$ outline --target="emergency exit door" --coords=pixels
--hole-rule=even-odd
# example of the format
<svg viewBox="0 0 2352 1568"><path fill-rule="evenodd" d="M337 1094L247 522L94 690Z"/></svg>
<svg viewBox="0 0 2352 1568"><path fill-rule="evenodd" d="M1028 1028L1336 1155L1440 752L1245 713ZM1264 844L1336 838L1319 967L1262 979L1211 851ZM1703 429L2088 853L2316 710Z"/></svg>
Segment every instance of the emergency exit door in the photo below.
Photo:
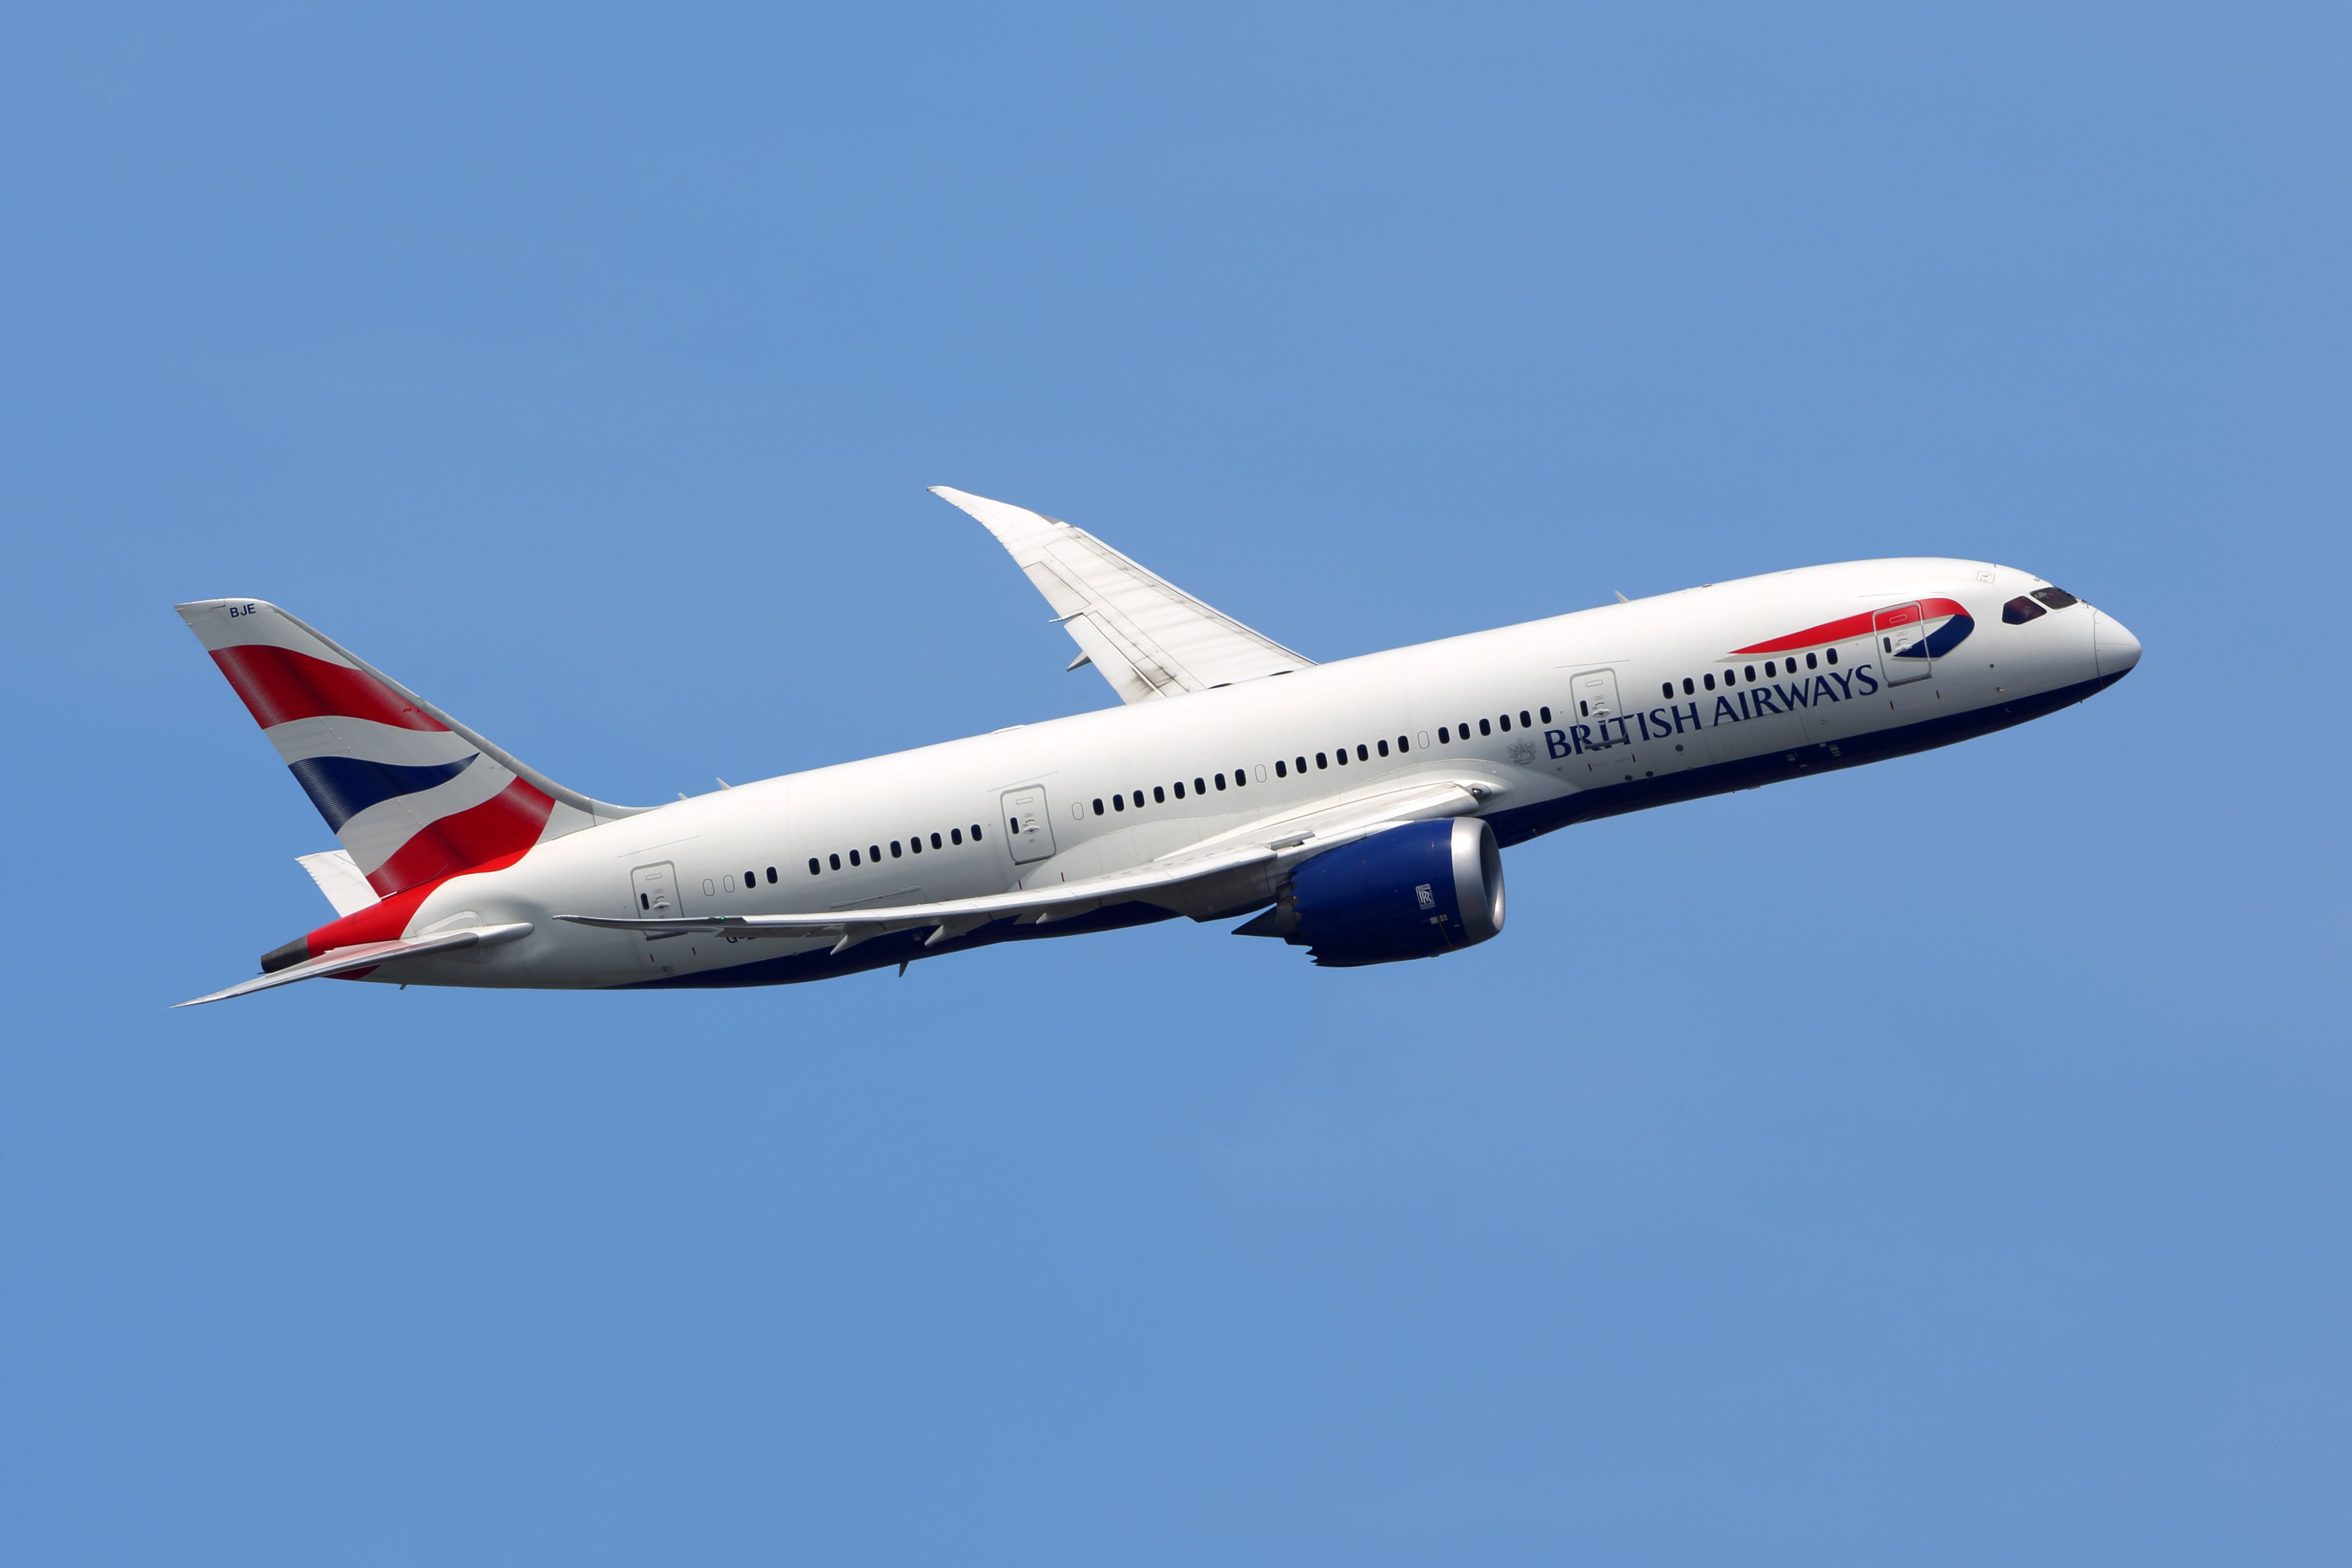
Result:
<svg viewBox="0 0 2352 1568"><path fill-rule="evenodd" d="M1013 859L1017 865L1050 858L1055 851L1044 790L1038 785L1005 792L1002 798L1002 815L1005 822Z"/></svg>

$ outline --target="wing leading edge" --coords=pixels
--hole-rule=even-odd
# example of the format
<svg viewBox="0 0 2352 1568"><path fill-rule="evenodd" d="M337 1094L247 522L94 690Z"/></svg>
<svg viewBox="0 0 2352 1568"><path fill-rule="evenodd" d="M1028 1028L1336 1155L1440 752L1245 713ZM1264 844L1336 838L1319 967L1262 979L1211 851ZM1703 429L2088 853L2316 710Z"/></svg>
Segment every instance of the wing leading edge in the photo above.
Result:
<svg viewBox="0 0 2352 1568"><path fill-rule="evenodd" d="M1047 601L1081 651L1071 668L1091 661L1125 702L1132 703L1313 667L1312 662L1202 602L1073 525L1030 510L938 485L931 491L987 526Z"/></svg>

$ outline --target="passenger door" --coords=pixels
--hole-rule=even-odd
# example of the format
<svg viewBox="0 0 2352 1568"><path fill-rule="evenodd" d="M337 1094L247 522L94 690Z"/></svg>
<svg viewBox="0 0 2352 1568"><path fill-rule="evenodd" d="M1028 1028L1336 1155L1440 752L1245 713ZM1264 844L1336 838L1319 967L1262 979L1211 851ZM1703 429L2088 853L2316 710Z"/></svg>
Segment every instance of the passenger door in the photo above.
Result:
<svg viewBox="0 0 2352 1568"><path fill-rule="evenodd" d="M1601 669L1576 675L1571 679L1571 694L1577 722L1591 725L1595 744L1607 745L1621 744L1625 738L1622 731L1614 731L1603 727L1604 723L1622 717L1613 669Z"/></svg>
<svg viewBox="0 0 2352 1568"><path fill-rule="evenodd" d="M1925 641L1925 616L1921 605L1914 603L1880 610L1873 616L1874 635L1878 658L1885 683L1890 686L1924 679L1931 673L1931 661L1922 649L1918 657L1906 657L1906 652Z"/></svg>
<svg viewBox="0 0 2352 1568"><path fill-rule="evenodd" d="M1004 792L1002 800L1002 816L1007 827L1013 860L1019 865L1047 858L1055 853L1045 794L1040 785Z"/></svg>
<svg viewBox="0 0 2352 1568"><path fill-rule="evenodd" d="M631 874L634 910L633 919L665 919L681 917L684 911L679 904L673 863L664 862L634 868ZM675 932L648 933L648 941L679 933Z"/></svg>

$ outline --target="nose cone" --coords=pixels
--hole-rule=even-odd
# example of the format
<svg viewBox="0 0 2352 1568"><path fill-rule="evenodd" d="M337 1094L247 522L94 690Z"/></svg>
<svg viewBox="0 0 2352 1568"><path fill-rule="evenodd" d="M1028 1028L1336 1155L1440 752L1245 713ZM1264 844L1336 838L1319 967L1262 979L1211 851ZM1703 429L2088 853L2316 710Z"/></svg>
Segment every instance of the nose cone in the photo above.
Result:
<svg viewBox="0 0 2352 1568"><path fill-rule="evenodd" d="M2130 671L2140 659L2142 649L2140 642L2121 623L2104 612L2095 612L2093 631L2095 658L2098 673L2104 677L2118 677Z"/></svg>

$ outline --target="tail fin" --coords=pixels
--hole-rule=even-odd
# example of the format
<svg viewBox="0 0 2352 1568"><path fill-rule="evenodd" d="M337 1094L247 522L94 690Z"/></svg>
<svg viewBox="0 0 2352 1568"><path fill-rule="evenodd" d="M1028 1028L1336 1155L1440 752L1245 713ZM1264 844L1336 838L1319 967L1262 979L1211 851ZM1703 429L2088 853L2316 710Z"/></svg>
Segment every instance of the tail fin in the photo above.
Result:
<svg viewBox="0 0 2352 1568"><path fill-rule="evenodd" d="M531 769L284 611L263 601L223 599L176 605L378 896L388 896L574 831L647 809L610 805L577 794Z"/></svg>

